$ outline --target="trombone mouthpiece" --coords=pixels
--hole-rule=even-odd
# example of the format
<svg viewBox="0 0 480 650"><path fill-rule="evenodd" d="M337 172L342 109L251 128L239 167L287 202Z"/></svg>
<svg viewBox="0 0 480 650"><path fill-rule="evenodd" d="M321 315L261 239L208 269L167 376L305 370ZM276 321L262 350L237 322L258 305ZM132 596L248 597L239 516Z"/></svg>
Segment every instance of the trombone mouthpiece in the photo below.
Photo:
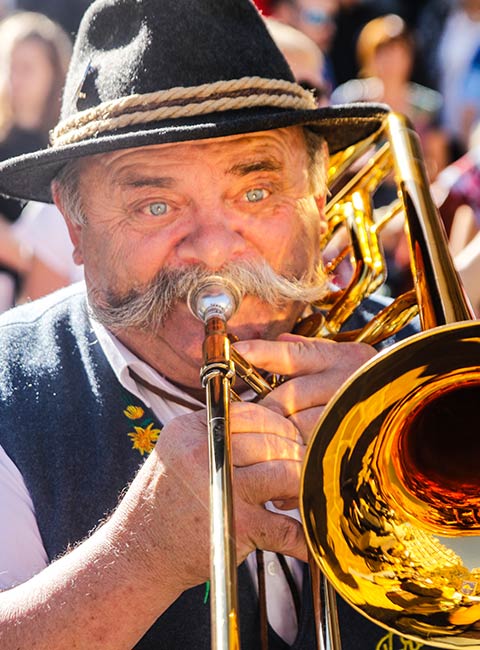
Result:
<svg viewBox="0 0 480 650"><path fill-rule="evenodd" d="M218 317L226 321L230 319L237 309L241 300L241 293L236 285L218 276L211 276L189 292L187 299L188 306L193 315L205 323L212 317Z"/></svg>

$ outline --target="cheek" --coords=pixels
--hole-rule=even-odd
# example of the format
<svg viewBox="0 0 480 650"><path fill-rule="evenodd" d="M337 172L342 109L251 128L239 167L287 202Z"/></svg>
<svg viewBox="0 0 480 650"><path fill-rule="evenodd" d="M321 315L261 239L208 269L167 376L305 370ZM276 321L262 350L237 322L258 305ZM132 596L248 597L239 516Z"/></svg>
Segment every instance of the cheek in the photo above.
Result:
<svg viewBox="0 0 480 650"><path fill-rule="evenodd" d="M321 240L324 229L324 223L315 204L312 200L307 199L299 201L297 208L295 224L295 233L290 240L291 248L290 256L291 270L296 273L310 272L314 266L321 262L322 257L321 250Z"/></svg>
<svg viewBox="0 0 480 650"><path fill-rule="evenodd" d="M125 286L125 279L132 275L128 257L118 244L115 237L99 230L86 227L83 231L77 247L83 257L85 276L90 285L99 288L115 287L120 288Z"/></svg>
<svg viewBox="0 0 480 650"><path fill-rule="evenodd" d="M306 244L309 248L313 248L314 251L318 251L320 247L322 239L326 232L328 227L323 214L322 208L318 206L314 199L305 199L298 202L298 221Z"/></svg>
<svg viewBox="0 0 480 650"><path fill-rule="evenodd" d="M314 223L311 217L306 217L304 207L297 202L290 203L277 207L272 216L267 219L262 219L249 229L249 237L260 254L272 267L276 272L295 271L301 270L302 265L310 262L314 227L308 229L305 225Z"/></svg>
<svg viewBox="0 0 480 650"><path fill-rule="evenodd" d="M294 220L292 218L291 210L282 208L275 210L274 215L266 219L264 218L254 221L247 231L246 237L253 242L255 246L262 256L276 269L282 259L288 252L292 240L295 236Z"/></svg>
<svg viewBox="0 0 480 650"><path fill-rule="evenodd" d="M168 264L174 248L171 237L159 229L155 232L142 233L130 228L124 222L111 227L104 224L95 228L88 228L81 240L81 247L87 277L95 280L97 286L110 287L122 291L128 290L135 286L141 286L151 281L162 267Z"/></svg>

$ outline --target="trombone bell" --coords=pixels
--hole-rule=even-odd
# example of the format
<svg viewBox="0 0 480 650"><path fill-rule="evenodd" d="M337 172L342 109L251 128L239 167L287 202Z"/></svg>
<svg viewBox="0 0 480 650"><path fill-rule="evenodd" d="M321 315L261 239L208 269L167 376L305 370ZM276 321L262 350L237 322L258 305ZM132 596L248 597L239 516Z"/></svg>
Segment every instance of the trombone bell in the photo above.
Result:
<svg viewBox="0 0 480 650"><path fill-rule="evenodd" d="M325 412L307 453L302 481L301 506L305 531L311 552L333 586L352 606L375 622L399 634L443 648L478 648L480 643L480 441L478 434L478 406L480 399L480 323L472 321L443 326L418 334L380 354L356 373Z"/></svg>

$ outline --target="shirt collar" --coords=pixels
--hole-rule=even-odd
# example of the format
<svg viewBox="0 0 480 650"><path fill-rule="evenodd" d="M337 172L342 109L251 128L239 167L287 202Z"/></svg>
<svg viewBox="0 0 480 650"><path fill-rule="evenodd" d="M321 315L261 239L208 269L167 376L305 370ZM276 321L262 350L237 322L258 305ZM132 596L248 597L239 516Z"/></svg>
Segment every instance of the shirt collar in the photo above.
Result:
<svg viewBox="0 0 480 650"><path fill-rule="evenodd" d="M95 319L91 317L92 326L101 347L117 379L124 388L146 403L147 407L153 406L144 393L130 375L130 368L147 382L162 389L172 395L201 406L203 404L177 386L173 384L130 350L111 332Z"/></svg>

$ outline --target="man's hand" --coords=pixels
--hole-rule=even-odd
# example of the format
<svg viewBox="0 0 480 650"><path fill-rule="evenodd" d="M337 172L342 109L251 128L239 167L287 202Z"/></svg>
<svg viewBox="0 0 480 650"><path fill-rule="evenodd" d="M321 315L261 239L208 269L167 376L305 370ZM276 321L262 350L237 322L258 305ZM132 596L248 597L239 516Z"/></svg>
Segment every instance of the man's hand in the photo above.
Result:
<svg viewBox="0 0 480 650"><path fill-rule="evenodd" d="M304 441L308 442L327 403L333 395L358 368L375 354L375 350L367 344L359 343L338 343L323 339L308 338L292 334L283 334L276 341L254 340L235 343L235 349L256 367L285 376L288 380L278 387L260 402L265 406L280 413L294 423L303 436Z"/></svg>
<svg viewBox="0 0 480 650"><path fill-rule="evenodd" d="M181 591L209 579L209 490L206 415L205 410L173 419L163 430L155 449L139 473L125 497L124 504L138 511L136 541L152 563L152 577L162 584L167 580ZM289 503L298 498L301 470L305 446L294 423L277 412L262 405L241 402L231 404L231 419L233 471L233 491L236 534L237 558L239 563L255 548L277 551L306 560L306 547L301 523L288 516L267 511L263 505L271 500ZM114 517L122 514L121 506Z"/></svg>
<svg viewBox="0 0 480 650"><path fill-rule="evenodd" d="M231 418L234 504L238 561L242 560L257 547L306 559L304 535L300 523L287 516L267 511L263 506L267 502L284 503L288 509L295 504L299 494L301 470L305 446L325 405L335 392L357 368L374 355L375 350L366 344L340 343L285 334L275 341L254 340L235 344L240 353L256 366L287 376L288 380L257 404L243 402L231 404ZM209 529L208 459L206 414L202 411L173 419L164 429L156 447L139 475L151 473L156 487L148 499L153 504L149 528L154 546L161 545L162 556L175 573L174 578L183 589L207 580L209 571L208 550L210 546Z"/></svg>

